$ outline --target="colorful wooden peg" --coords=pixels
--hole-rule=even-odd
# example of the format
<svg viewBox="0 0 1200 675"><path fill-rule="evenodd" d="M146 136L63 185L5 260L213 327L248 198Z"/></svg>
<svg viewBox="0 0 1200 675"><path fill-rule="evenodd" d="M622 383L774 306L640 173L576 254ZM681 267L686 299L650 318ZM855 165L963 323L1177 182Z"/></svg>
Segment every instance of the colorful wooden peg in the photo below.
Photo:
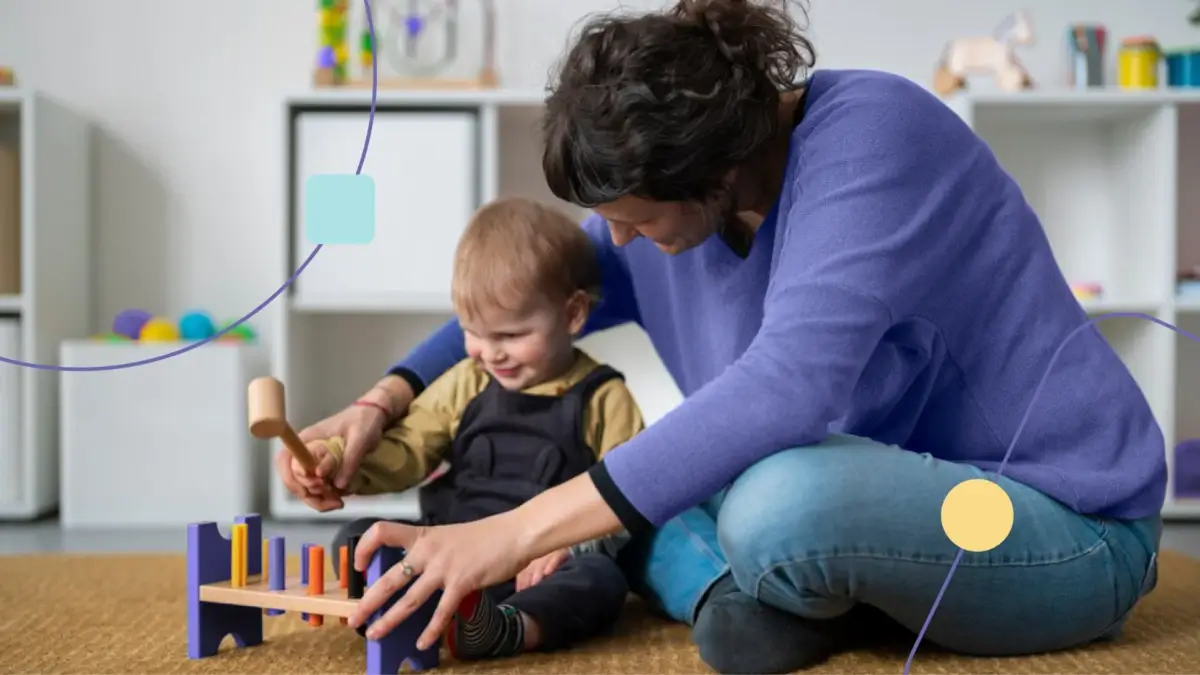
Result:
<svg viewBox="0 0 1200 675"><path fill-rule="evenodd" d="M325 594L324 572L325 568L324 549L320 546L311 546L308 551L309 557L309 576L307 590L309 596L320 596ZM318 627L323 626L323 616L319 614L310 614L308 621L311 626Z"/></svg>
<svg viewBox="0 0 1200 675"><path fill-rule="evenodd" d="M280 536L274 536L268 540L270 552L268 559L269 565L268 588L272 591L282 591L286 589L286 563L285 540ZM276 616L284 614L284 610L274 609L266 609L267 616ZM264 568L268 567L264 563Z"/></svg>
<svg viewBox="0 0 1200 675"><path fill-rule="evenodd" d="M348 545L344 545L339 548L339 572L338 576L339 582L339 589L348 590L349 560L348 556L349 550ZM340 617L340 623L343 625L348 625L348 619L345 617Z"/></svg>
<svg viewBox="0 0 1200 675"><path fill-rule="evenodd" d="M365 579L363 573L354 567L353 562L355 558L355 554L360 538L356 535L348 538L346 547L347 551L347 558L349 562L348 569L348 573L344 574L346 578L347 597L350 599L359 599L363 597L365 585Z"/></svg>
<svg viewBox="0 0 1200 675"><path fill-rule="evenodd" d="M246 523L232 525L231 560L231 572L230 585L234 587L246 587L248 577L247 570L248 553L247 549L248 529Z"/></svg>
<svg viewBox="0 0 1200 675"><path fill-rule="evenodd" d="M309 552L312 544L306 543L301 546L300 564L301 563L301 576L300 581L301 585L307 587L309 583L310 575L310 561ZM309 614L303 611L300 616L301 620L307 622L309 619Z"/></svg>

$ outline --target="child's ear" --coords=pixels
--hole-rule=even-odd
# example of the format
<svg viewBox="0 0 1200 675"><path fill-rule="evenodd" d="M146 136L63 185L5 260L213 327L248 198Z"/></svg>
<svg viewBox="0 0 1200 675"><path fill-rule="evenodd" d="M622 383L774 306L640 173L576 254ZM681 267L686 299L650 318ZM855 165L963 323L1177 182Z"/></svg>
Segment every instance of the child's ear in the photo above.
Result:
<svg viewBox="0 0 1200 675"><path fill-rule="evenodd" d="M573 335L577 335L581 333L587 320L590 308L590 298L584 291L576 291L567 299L566 312L569 332Z"/></svg>

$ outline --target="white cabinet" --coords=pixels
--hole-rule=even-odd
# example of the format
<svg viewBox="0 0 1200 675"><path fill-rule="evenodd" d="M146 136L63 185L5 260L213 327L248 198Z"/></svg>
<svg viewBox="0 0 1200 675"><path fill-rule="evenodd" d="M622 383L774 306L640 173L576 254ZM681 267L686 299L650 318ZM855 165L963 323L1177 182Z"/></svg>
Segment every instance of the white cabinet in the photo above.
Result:
<svg viewBox="0 0 1200 675"><path fill-rule="evenodd" d="M383 375L389 361L399 357L451 315L450 286L454 252L463 229L480 204L497 196L496 144L499 106L504 102L473 92L379 92L373 121L370 93L329 91L291 98L285 103L287 220L284 224L287 249L282 279L293 275L312 256L316 243L308 241L304 219L304 187L312 175L355 173L361 160L361 172L375 183L375 237L368 245L324 245L299 275L286 296L267 310L275 319L271 349L272 373L286 384L288 418L298 430L340 409ZM345 510L319 515L289 495L275 475L270 476L270 511L277 518L342 519L366 515L394 518L418 516L415 494L350 499ZM541 102L539 92L506 103L518 105Z"/></svg>
<svg viewBox="0 0 1200 675"><path fill-rule="evenodd" d="M298 110L294 121L293 228L294 257L303 262L316 246L306 236L304 216L305 183L310 175L354 173L369 131L369 145L361 173L374 178L376 201L375 238L369 245L325 245L297 281L292 301L296 309L322 311L353 306L382 309L448 309L453 252L463 228L479 202L478 147L479 125L477 110L391 110L377 112L371 125L368 111L348 110Z"/></svg>
<svg viewBox="0 0 1200 675"><path fill-rule="evenodd" d="M23 470L21 403L21 391L22 369L0 363L0 504L11 508L22 503L25 494ZM20 332L21 323L16 318L0 319L0 356L11 357L21 355Z"/></svg>
<svg viewBox="0 0 1200 675"><path fill-rule="evenodd" d="M267 360L260 346L218 343L142 367L93 372L83 370L63 373L61 387L60 520L64 528L179 527L200 520L230 521L239 515L260 510L263 500L262 477L268 465L264 444L247 432L247 388L251 380L267 373ZM61 363L68 367L85 368L153 359L182 349L186 343L118 344L88 340L68 340L61 345ZM130 473L148 477L130 484Z"/></svg>

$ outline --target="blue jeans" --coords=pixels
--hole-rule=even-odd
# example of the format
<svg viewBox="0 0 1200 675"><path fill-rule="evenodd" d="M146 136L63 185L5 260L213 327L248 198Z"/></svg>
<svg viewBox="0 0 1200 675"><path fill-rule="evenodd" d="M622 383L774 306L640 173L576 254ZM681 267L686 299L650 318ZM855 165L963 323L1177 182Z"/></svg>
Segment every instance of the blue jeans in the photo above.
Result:
<svg viewBox="0 0 1200 675"><path fill-rule="evenodd" d="M860 603L875 607L915 634L921 628L959 550L944 534L939 517L942 502L952 487L965 480L990 476L978 469L850 436L833 436L818 445L787 450L760 461L704 506L689 510L631 549L625 563L633 588L671 618L691 625L706 590L730 571L739 588L767 604L814 620L838 616ZM1133 522L1083 516L1029 487L1001 476L998 481L1014 504L1014 523L1007 541L989 552L964 554L924 638L944 648L968 654L1001 656L1065 649L1117 635L1137 601L1156 586L1161 519L1157 516Z"/></svg>

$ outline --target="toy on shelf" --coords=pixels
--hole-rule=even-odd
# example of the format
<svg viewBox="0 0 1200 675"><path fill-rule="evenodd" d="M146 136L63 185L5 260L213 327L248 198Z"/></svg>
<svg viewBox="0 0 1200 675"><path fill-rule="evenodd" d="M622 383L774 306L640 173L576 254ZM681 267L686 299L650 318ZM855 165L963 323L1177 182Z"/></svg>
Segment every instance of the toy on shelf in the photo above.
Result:
<svg viewBox="0 0 1200 675"><path fill-rule="evenodd" d="M1095 301L1100 299L1103 295L1103 289L1100 283L1094 282L1074 282L1070 284L1072 292L1078 301L1083 302Z"/></svg>
<svg viewBox="0 0 1200 675"><path fill-rule="evenodd" d="M1167 84L1171 87L1200 87L1200 47L1191 47L1172 50L1164 52L1167 65Z"/></svg>
<svg viewBox="0 0 1200 675"><path fill-rule="evenodd" d="M151 318L142 326L138 336L139 341L144 343L159 342L175 342L179 340L180 336L180 332L174 323L161 318Z"/></svg>
<svg viewBox="0 0 1200 675"><path fill-rule="evenodd" d="M216 328L210 315L200 311L193 311L185 314L179 319L179 333L181 338L185 340L203 340L212 337L216 332Z"/></svg>
<svg viewBox="0 0 1200 675"><path fill-rule="evenodd" d="M0 86L15 86L15 74L12 68L0 66Z"/></svg>
<svg viewBox="0 0 1200 675"><path fill-rule="evenodd" d="M215 522L189 523L187 538L187 649L190 660L215 656L224 638L231 634L238 649L262 644L264 615L276 617L289 611L299 613L299 618L311 626L321 627L325 617L339 617L344 624L365 591L403 558L403 549L384 547L376 553L365 575L353 568L354 551L359 539L353 536L338 552L339 581L325 579L326 560L324 547L305 543L301 548L299 578L289 577L286 572L286 546L284 537L263 538L261 518L257 513L238 517L228 539L221 534ZM441 593L437 591L418 611L380 640L366 639L366 670L367 674L399 673L406 662L414 672L438 667L440 640L426 650L416 650L416 640L431 619ZM372 615L371 622L378 620L403 593L403 589Z"/></svg>
<svg viewBox="0 0 1200 675"><path fill-rule="evenodd" d="M1159 87L1158 73L1162 51L1154 37L1144 36L1137 36L1124 39L1118 52L1118 86L1123 89L1151 89Z"/></svg>
<svg viewBox="0 0 1200 675"><path fill-rule="evenodd" d="M228 321L223 323L220 329L222 332L229 328L228 332L225 332L215 341L220 342L239 342L250 343L254 342L257 338L255 331L248 325L244 323L233 327L231 330L229 327L234 321Z"/></svg>
<svg viewBox="0 0 1200 675"><path fill-rule="evenodd" d="M318 85L338 85L346 82L348 59L348 0L320 0L319 19L320 34L318 51L316 80Z"/></svg>
<svg viewBox="0 0 1200 675"><path fill-rule="evenodd" d="M1089 24L1075 24L1068 27L1067 41L1070 64L1068 79L1069 85L1076 88L1099 87L1104 85L1104 60L1107 32L1104 26Z"/></svg>
<svg viewBox="0 0 1200 675"><path fill-rule="evenodd" d="M377 43L372 44L371 33L364 15L358 45L360 77L350 78L349 47L351 0L319 0L319 44L314 82L318 87L371 87L374 76L373 69L386 62L396 76L378 78L379 88L492 88L498 85L495 63L495 15L494 0L471 0L479 7L482 33L482 61L476 76L469 78L448 78L442 76L457 63L462 38L459 31L461 0L377 0L371 3L372 21ZM429 55L426 47L435 29L441 35L441 51ZM387 13L387 22L378 20Z"/></svg>
<svg viewBox="0 0 1200 675"><path fill-rule="evenodd" d="M154 317L151 313L143 310L135 309L127 309L118 313L112 322L112 332L129 340L137 340L144 325Z"/></svg>
<svg viewBox="0 0 1200 675"><path fill-rule="evenodd" d="M1031 45L1035 39L1029 13L1021 9L1007 18L998 27L994 36L980 36L960 38L950 42L944 47L934 78L934 88L941 96L946 97L967 86L967 76L976 73L992 75L1002 89L1012 92L1033 87L1032 79L1015 55L1015 47Z"/></svg>
<svg viewBox="0 0 1200 675"><path fill-rule="evenodd" d="M125 341L152 343L208 340L218 332L211 314L201 311L191 311L184 314L175 322L142 309L127 309L118 313L113 321L110 332L95 336L98 340L118 342ZM254 330L245 324L240 324L217 338L216 342L253 343L257 338ZM229 321L222 324L222 330L235 322Z"/></svg>

